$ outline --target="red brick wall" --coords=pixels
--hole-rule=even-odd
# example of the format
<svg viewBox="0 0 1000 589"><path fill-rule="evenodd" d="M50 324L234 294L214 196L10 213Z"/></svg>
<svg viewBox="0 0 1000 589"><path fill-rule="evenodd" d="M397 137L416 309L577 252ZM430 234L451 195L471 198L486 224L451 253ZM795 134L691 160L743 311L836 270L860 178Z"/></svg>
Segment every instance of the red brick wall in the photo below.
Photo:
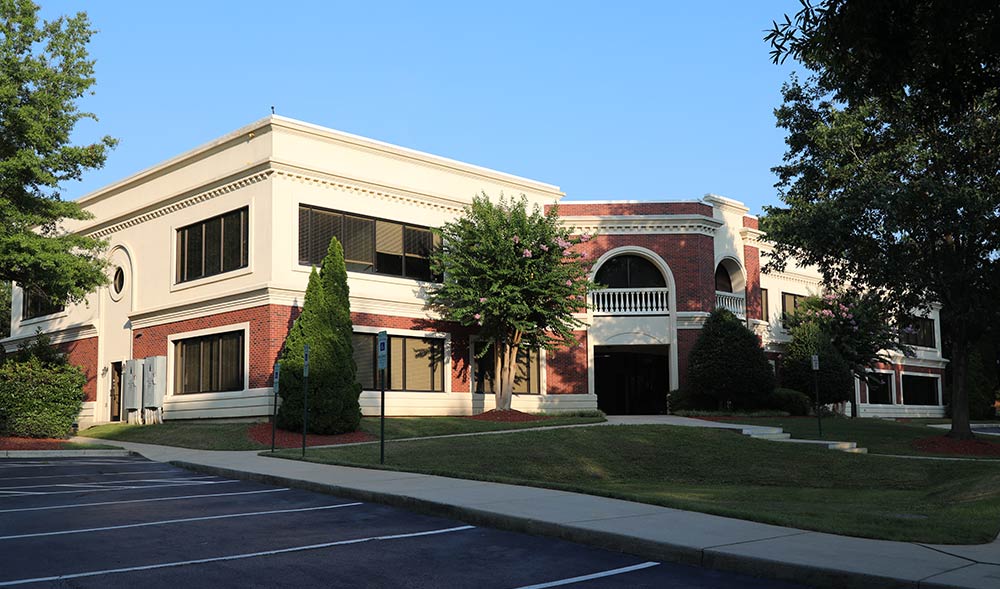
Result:
<svg viewBox="0 0 1000 589"><path fill-rule="evenodd" d="M249 388L262 388L270 386L273 367L288 331L300 311L297 307L278 305L265 305L256 307L174 322L134 330L133 354L135 359L168 354L168 336L175 334L249 322Z"/></svg>
<svg viewBox="0 0 1000 589"><path fill-rule="evenodd" d="M744 246L744 261L746 276L746 297L747 317L751 319L762 319L762 315L760 285L760 268L759 249L756 247Z"/></svg>
<svg viewBox="0 0 1000 589"><path fill-rule="evenodd" d="M588 258L594 262L607 251L624 246L639 246L657 253L668 265L673 275L676 287L677 311L711 311L715 306L714 257L715 257L713 237L698 234L682 235L647 234L634 235L598 235L589 241L576 246L576 250L585 253Z"/></svg>
<svg viewBox="0 0 1000 589"><path fill-rule="evenodd" d="M587 363L587 336L585 331L578 331L574 333L578 340L578 344L572 347L561 347L548 352L546 358L546 393L551 394L588 394Z"/></svg>
<svg viewBox="0 0 1000 589"><path fill-rule="evenodd" d="M70 364L76 365L82 368L86 377L86 382L84 386L85 401L91 402L96 400L96 393L98 369L98 337L91 337L57 345L58 350L65 354Z"/></svg>
<svg viewBox="0 0 1000 589"><path fill-rule="evenodd" d="M576 203L560 203L558 207L559 215L565 216L632 215L682 215L699 214L711 217L713 213L712 207L704 203L690 202L636 203L592 203L578 202Z"/></svg>
<svg viewBox="0 0 1000 589"><path fill-rule="evenodd" d="M743 218L743 226L748 228L755 229L759 229L759 219L755 217L745 216Z"/></svg>
<svg viewBox="0 0 1000 589"><path fill-rule="evenodd" d="M683 388L686 384L690 353L698 337L701 333L701 329L677 329L678 369L679 386Z"/></svg>

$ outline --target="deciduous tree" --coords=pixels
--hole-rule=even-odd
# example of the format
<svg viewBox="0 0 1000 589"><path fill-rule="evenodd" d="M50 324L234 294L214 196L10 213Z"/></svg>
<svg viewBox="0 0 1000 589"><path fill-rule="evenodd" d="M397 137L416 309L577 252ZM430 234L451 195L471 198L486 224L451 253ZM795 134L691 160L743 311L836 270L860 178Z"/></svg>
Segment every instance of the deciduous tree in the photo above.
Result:
<svg viewBox="0 0 1000 589"><path fill-rule="evenodd" d="M777 244L774 262L779 265L791 257L819 266L829 286L849 284L890 301L898 317L939 302L951 345L953 438L971 439L966 384L968 353L987 325L996 321L1000 296L1000 46L995 41L1000 33L1000 6L987 3L956 4L937 0L890 0L879 2L832 0L815 3L806 1L799 13L775 25L768 35L776 62L792 56L812 72L804 82L795 77L783 87L784 104L776 110L778 126L787 132L785 162L775 168L783 206L769 207L762 227Z"/></svg>
<svg viewBox="0 0 1000 589"><path fill-rule="evenodd" d="M446 319L474 328L490 343L494 354L494 387L497 409L509 411L512 398L518 348L525 347L533 349L572 345L576 342L573 331L583 325L572 313L584 310L587 291L594 286L587 278L588 265L584 255L571 249L575 244L588 240L589 236L574 236L571 229L560 224L555 206L544 214L537 205L529 214L526 199L491 201L485 193L476 197L461 217L441 227L442 247L433 254L432 265L435 273L442 276L442 282L430 288L429 304Z"/></svg>

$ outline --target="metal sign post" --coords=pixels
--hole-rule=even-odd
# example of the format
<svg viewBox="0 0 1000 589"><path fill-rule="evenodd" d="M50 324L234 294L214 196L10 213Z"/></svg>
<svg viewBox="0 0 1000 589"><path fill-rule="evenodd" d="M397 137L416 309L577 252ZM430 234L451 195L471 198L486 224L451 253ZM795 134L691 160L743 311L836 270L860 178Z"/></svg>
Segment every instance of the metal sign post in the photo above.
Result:
<svg viewBox="0 0 1000 589"><path fill-rule="evenodd" d="M272 438L271 453L275 452L276 426L277 407L279 394L280 380L280 363L275 362L273 376L273 392L274 396L273 401L272 430Z"/></svg>
<svg viewBox="0 0 1000 589"><path fill-rule="evenodd" d="M302 456L304 459L306 448L306 441L308 421L308 391L309 363L310 347L308 343L304 345L303 391L303 414L302 437Z"/></svg>
<svg viewBox="0 0 1000 589"><path fill-rule="evenodd" d="M822 438L822 426L821 409L818 383L819 361L819 355L812 355L811 359L812 363L812 368L814 376L814 384L815 400L819 437Z"/></svg>
<svg viewBox="0 0 1000 589"><path fill-rule="evenodd" d="M378 332L377 339L377 366L379 371L381 395L380 399L380 464L384 464L385 452L385 376L387 364L387 333L385 330Z"/></svg>

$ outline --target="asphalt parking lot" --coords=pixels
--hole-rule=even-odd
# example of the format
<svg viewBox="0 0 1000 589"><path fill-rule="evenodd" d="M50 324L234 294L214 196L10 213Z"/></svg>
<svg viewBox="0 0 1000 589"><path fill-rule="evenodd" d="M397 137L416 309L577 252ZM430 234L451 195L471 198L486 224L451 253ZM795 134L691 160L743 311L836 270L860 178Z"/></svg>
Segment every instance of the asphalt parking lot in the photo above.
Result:
<svg viewBox="0 0 1000 589"><path fill-rule="evenodd" d="M590 589L620 587L723 588L790 588L794 585L667 563L660 563L562 541L466 525L461 522L333 496L197 474L140 458L80 458L0 459L0 586L111 587L413 587L538 588L568 586Z"/></svg>

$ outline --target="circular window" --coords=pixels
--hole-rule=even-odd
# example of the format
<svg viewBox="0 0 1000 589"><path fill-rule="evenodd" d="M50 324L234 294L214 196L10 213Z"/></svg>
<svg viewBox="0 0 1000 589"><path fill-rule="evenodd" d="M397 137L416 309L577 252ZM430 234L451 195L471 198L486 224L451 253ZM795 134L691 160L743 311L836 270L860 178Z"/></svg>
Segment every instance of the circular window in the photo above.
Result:
<svg viewBox="0 0 1000 589"><path fill-rule="evenodd" d="M112 283L112 291L114 295L121 295L125 285L125 273L123 267L117 267L114 273Z"/></svg>

